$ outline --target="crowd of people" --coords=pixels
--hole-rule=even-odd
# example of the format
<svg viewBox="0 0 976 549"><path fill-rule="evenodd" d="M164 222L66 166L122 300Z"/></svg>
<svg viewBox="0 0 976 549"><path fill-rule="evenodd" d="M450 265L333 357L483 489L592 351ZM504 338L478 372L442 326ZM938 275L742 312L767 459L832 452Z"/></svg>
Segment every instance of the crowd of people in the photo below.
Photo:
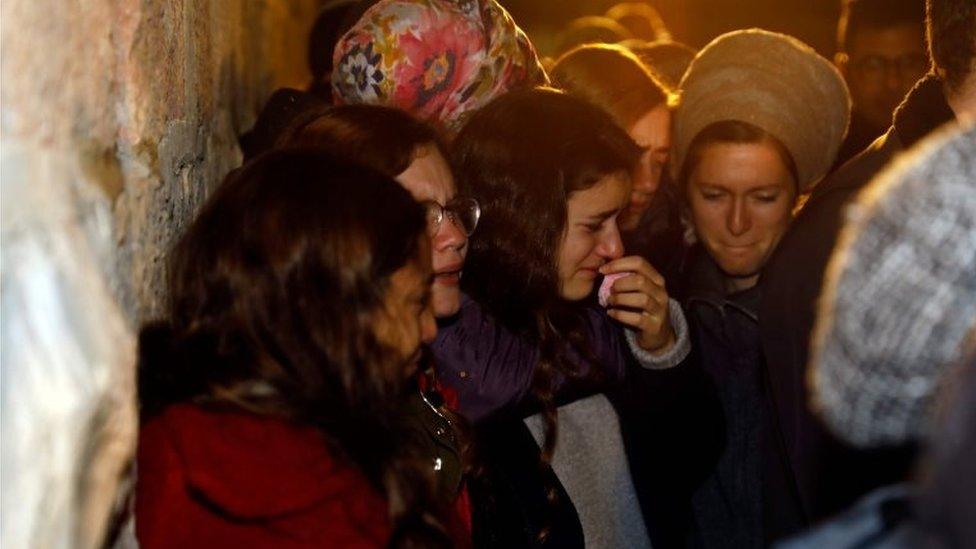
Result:
<svg viewBox="0 0 976 549"><path fill-rule="evenodd" d="M794 37L755 28L729 32L697 51L673 40L660 17L645 3L627 3L568 26L555 58L544 58L496 0L367 0L332 3L315 24L308 53L314 79L307 90L276 91L241 145L246 160L216 189L168 256L168 313L141 331L138 368L141 417L134 513L136 537L142 546L591 548L912 547L971 547L976 544L973 454L976 341L976 4L970 0L846 0L837 59L831 62Z"/></svg>

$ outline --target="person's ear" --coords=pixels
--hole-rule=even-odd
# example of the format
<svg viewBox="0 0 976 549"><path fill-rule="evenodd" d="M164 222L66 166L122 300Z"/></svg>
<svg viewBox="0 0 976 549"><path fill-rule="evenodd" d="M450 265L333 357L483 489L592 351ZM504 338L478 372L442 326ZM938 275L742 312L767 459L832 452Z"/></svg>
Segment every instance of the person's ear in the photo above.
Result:
<svg viewBox="0 0 976 549"><path fill-rule="evenodd" d="M835 53L833 60L835 65L845 79L848 77L848 65L850 60L849 56L846 52L842 52L838 51L840 52Z"/></svg>

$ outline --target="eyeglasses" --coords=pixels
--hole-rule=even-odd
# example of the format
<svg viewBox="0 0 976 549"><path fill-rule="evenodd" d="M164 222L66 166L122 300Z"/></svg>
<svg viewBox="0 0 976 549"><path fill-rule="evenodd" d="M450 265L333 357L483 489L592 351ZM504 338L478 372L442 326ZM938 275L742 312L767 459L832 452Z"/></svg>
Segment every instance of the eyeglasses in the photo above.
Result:
<svg viewBox="0 0 976 549"><path fill-rule="evenodd" d="M473 234L477 226L481 213L480 205L474 198L457 197L444 206L435 201L423 201L422 204L425 208L429 234L433 235L437 233L443 220L447 217L469 237Z"/></svg>
<svg viewBox="0 0 976 549"><path fill-rule="evenodd" d="M868 78L881 78L890 71L894 71L901 77L912 79L918 79L928 68L928 59L922 54L907 54L896 58L891 58L875 55L867 56L852 62L850 66Z"/></svg>

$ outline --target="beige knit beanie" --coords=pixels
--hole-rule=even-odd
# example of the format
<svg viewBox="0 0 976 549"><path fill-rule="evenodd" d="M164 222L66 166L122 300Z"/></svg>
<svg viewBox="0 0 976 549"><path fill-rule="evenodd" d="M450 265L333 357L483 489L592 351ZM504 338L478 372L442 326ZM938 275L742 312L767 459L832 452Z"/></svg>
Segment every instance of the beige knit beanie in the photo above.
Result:
<svg viewBox="0 0 976 549"><path fill-rule="evenodd" d="M847 131L851 102L846 85L836 68L807 45L792 37L759 29L733 31L718 37L698 53L681 81L680 103L674 116L672 172L677 179L691 143L697 134L713 123L729 120L747 122L764 130L782 142L791 154L796 165L801 191L807 191L828 172Z"/></svg>

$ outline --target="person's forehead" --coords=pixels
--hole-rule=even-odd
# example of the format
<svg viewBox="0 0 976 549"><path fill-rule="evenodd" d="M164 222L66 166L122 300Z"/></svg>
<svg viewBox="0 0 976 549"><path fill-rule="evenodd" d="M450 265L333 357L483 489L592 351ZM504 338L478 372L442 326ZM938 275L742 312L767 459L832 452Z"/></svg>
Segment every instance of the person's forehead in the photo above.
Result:
<svg viewBox="0 0 976 549"><path fill-rule="evenodd" d="M451 172L442 154L434 147L421 149L408 168L396 178L411 194L417 201L433 200L443 204L455 196L455 186Z"/></svg>
<svg viewBox="0 0 976 549"><path fill-rule="evenodd" d="M790 173L776 149L766 142L754 143L714 143L704 149L697 167L692 174L692 182L701 185L747 187L754 188L782 185Z"/></svg>
<svg viewBox="0 0 976 549"><path fill-rule="evenodd" d="M569 200L569 211L583 214L592 212L589 210L597 210L616 205L622 197L626 197L630 190L631 182L629 175L625 172L617 172L606 176L589 188L571 193Z"/></svg>
<svg viewBox="0 0 976 549"><path fill-rule="evenodd" d="M852 54L867 53L888 56L895 56L907 52L924 52L924 33L920 25L908 23L885 27L864 27L850 37L849 49Z"/></svg>
<svg viewBox="0 0 976 549"><path fill-rule="evenodd" d="M651 110L644 114L633 126L630 131L631 135L640 146L647 147L667 147L670 143L670 134L671 114L665 105Z"/></svg>

